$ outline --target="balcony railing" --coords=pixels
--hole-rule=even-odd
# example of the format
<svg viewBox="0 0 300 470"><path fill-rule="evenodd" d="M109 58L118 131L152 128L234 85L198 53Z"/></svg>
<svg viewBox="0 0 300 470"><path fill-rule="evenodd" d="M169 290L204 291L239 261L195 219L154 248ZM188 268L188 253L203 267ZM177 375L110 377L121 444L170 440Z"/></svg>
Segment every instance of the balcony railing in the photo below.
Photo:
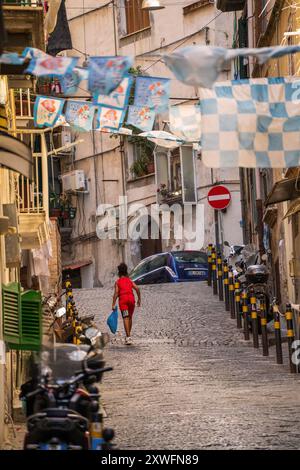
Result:
<svg viewBox="0 0 300 470"><path fill-rule="evenodd" d="M4 6L11 6L30 7L42 7L43 5L44 4L40 1L36 0L4 0L3 5Z"/></svg>

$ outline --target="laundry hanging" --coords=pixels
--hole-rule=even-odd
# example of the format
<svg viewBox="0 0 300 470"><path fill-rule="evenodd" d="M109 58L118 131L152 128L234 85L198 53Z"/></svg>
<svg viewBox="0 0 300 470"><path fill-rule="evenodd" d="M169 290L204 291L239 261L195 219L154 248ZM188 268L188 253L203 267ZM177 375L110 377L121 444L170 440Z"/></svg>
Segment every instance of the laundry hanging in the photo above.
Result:
<svg viewBox="0 0 300 470"><path fill-rule="evenodd" d="M170 128L171 132L178 137L188 142L199 142L201 135L201 117L200 108L199 104L190 105L184 104L179 104L181 105L170 106L169 110Z"/></svg>
<svg viewBox="0 0 300 470"><path fill-rule="evenodd" d="M251 49L247 48L237 49L226 49L221 47L209 46L200 46L196 45L186 47L169 54L162 55L164 61L167 66L174 74L179 81L191 86L198 87L211 88L217 79L219 74L225 67L227 63L238 57L255 56L261 65L271 58L278 58L288 54L292 54L300 51L300 46L280 46Z"/></svg>

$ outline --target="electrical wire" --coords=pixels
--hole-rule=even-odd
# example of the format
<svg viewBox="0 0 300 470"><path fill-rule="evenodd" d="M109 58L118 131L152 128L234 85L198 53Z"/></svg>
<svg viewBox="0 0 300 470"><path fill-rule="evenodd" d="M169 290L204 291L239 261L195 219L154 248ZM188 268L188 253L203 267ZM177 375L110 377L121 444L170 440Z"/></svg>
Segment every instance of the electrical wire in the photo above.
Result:
<svg viewBox="0 0 300 470"><path fill-rule="evenodd" d="M184 44L191 38L197 34L198 34L205 30L208 25L210 24L222 14L224 12L219 12L215 17L210 20L207 24L201 27L201 29L192 34L187 37L171 50L169 53L173 53L176 49L180 47ZM161 60L163 59L159 58L152 64L142 71L144 72L148 71L148 70L159 62L163 61ZM164 49L165 48L169 46L167 46L163 46ZM162 48L157 49L159 50L162 49Z"/></svg>

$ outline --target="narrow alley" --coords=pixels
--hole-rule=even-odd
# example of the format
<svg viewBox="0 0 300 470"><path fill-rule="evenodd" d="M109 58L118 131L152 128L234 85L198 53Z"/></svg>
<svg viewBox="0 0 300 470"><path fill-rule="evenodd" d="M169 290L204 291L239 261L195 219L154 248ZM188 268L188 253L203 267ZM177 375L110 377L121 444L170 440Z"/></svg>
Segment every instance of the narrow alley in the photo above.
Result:
<svg viewBox="0 0 300 470"><path fill-rule="evenodd" d="M254 350L251 342L245 342L242 333L236 329L235 322L224 309L224 305L212 296L211 290L204 282L148 286L142 288L142 307L135 312L134 346L124 346L122 326L119 319L119 331L106 350L106 361L115 368L104 380L102 387L104 404L107 415L106 426L114 427L116 434L116 447L122 449L299 449L299 378L289 373L287 357L283 366L276 365L274 347L270 347L270 357L263 358L260 350ZM74 290L76 301L82 311L95 313L101 329L107 331L106 321L111 305L111 289ZM288 345L283 344L284 352Z"/></svg>

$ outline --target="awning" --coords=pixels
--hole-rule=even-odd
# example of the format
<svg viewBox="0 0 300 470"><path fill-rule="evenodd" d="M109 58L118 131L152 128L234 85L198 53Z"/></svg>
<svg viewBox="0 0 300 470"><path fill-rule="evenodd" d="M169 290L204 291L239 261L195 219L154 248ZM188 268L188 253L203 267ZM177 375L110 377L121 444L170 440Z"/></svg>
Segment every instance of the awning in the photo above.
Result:
<svg viewBox="0 0 300 470"><path fill-rule="evenodd" d="M292 200L300 197L300 177L298 178L286 178L275 183L266 200L265 204L266 206L278 203L289 200Z"/></svg>
<svg viewBox="0 0 300 470"><path fill-rule="evenodd" d="M30 179L32 175L33 160L31 150L28 146L21 141L14 137L4 132L0 131L0 165L17 172L21 174Z"/></svg>
<svg viewBox="0 0 300 470"><path fill-rule="evenodd" d="M284 219L293 215L300 211L300 198L297 199L291 203L289 208L283 218Z"/></svg>
<svg viewBox="0 0 300 470"><path fill-rule="evenodd" d="M64 271L69 270L75 270L89 265L92 264L92 260L87 260L83 261L79 261L75 263L66 265L62 267L63 272Z"/></svg>

